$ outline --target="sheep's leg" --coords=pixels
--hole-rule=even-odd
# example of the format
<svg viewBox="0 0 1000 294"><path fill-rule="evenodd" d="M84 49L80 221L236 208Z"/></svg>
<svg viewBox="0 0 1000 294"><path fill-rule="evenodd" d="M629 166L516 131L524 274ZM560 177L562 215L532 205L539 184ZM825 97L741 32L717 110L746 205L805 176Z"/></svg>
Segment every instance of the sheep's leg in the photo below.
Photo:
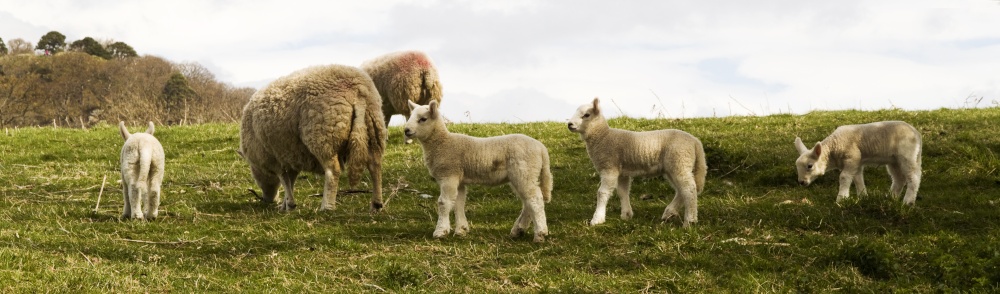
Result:
<svg viewBox="0 0 1000 294"><path fill-rule="evenodd" d="M335 155L324 167L324 186L323 197L321 203L320 210L334 210L336 207L336 200L338 189L340 176L342 171L338 159ZM380 185L381 181L377 181L375 185ZM380 193L379 196L373 196L373 201L375 197L380 197Z"/></svg>
<svg viewBox="0 0 1000 294"><path fill-rule="evenodd" d="M839 202L849 197L849 189L855 176L858 172L858 164L853 162L845 162L844 167L840 174L839 179L839 189L836 201Z"/></svg>
<svg viewBox="0 0 1000 294"><path fill-rule="evenodd" d="M666 221L672 217L679 215L678 208L680 206L684 206L685 200L681 193L681 186L678 185L678 181L668 175L663 176L670 184L673 188L675 192L674 196L670 203L666 207L661 217L661 220Z"/></svg>
<svg viewBox="0 0 1000 294"><path fill-rule="evenodd" d="M601 184L598 191L596 209L593 217L590 222L590 225L597 225L605 222L607 203L617 185L618 177L618 173L616 172L601 173Z"/></svg>
<svg viewBox="0 0 1000 294"><path fill-rule="evenodd" d="M532 217L530 213L531 209L526 199L522 199L522 209L519 216L515 221L514 225L510 233L510 237L515 238L522 236L532 220Z"/></svg>
<svg viewBox="0 0 1000 294"><path fill-rule="evenodd" d="M867 195L866 187L864 181L863 173L864 171L864 167L860 165L857 172L854 177L854 183L858 197L862 197Z"/></svg>
<svg viewBox="0 0 1000 294"><path fill-rule="evenodd" d="M920 164L916 162L903 161L901 165L905 174L907 179L906 188L906 192L902 202L906 205L914 205L921 180L921 175L922 173Z"/></svg>
<svg viewBox="0 0 1000 294"><path fill-rule="evenodd" d="M892 181L890 192L890 196L894 199L899 198L908 180L906 175L901 168L898 163L895 163L887 165L887 169Z"/></svg>
<svg viewBox="0 0 1000 294"><path fill-rule="evenodd" d="M466 215L465 207L467 196L467 192L466 185L460 184L457 189L457 195L454 207L455 211L455 235L463 236L466 235L470 227Z"/></svg>
<svg viewBox="0 0 1000 294"><path fill-rule="evenodd" d="M633 216L633 212L632 208L630 204L630 186L632 181L632 177L621 175L618 179L617 190L617 194L620 198L621 214L621 219L626 220L630 220Z"/></svg>
<svg viewBox="0 0 1000 294"><path fill-rule="evenodd" d="M533 242L543 242L548 233L546 216L544 209L544 202L540 188L535 188L533 195L527 199L534 226L534 235Z"/></svg>
<svg viewBox="0 0 1000 294"><path fill-rule="evenodd" d="M684 218L682 224L683 227L689 227L691 223L696 223L698 220L698 210L697 187L693 177L694 176L682 179L678 182L682 184L679 190L684 208Z"/></svg>
<svg viewBox="0 0 1000 294"><path fill-rule="evenodd" d="M158 218L158 208L160 204L160 199L162 179L158 179L154 177L151 182L149 188L149 193L146 198L148 201L146 205L145 217L150 220Z"/></svg>
<svg viewBox="0 0 1000 294"><path fill-rule="evenodd" d="M372 212L377 212L381 210L383 206L382 197L382 165L381 160L372 159L369 164L369 174L371 175L373 183L373 194L371 199L370 206Z"/></svg>
<svg viewBox="0 0 1000 294"><path fill-rule="evenodd" d="M131 218L131 208L129 192L130 190L126 180L125 182L125 175L123 175L122 187L123 193L123 199L124 205L122 217L124 219Z"/></svg>
<svg viewBox="0 0 1000 294"><path fill-rule="evenodd" d="M433 236L436 238L440 238L446 236L451 230L450 214L451 214L458 192L459 181L456 179L443 179L439 181L441 193L438 200L438 206L437 210L438 214L438 221Z"/></svg>
<svg viewBox="0 0 1000 294"><path fill-rule="evenodd" d="M148 190L147 184L139 181L134 181L130 187L129 198L129 203L131 207L130 212L131 212L130 217L134 219L144 219L144 215L142 211L142 203L144 195Z"/></svg>
<svg viewBox="0 0 1000 294"><path fill-rule="evenodd" d="M287 171L279 175L279 177L281 184L284 189L284 199L282 203L279 207L280 210L285 211L290 211L296 209L296 204L294 198L294 183L298 174L298 171Z"/></svg>

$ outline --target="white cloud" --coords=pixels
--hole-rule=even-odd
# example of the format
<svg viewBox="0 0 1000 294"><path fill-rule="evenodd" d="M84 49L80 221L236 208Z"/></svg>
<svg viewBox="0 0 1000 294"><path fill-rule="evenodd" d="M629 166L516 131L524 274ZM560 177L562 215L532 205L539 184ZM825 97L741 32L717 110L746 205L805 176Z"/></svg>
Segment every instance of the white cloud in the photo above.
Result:
<svg viewBox="0 0 1000 294"><path fill-rule="evenodd" d="M34 43L45 31L58 30L72 40L88 36L126 41L143 54L159 55L175 61L196 61L213 70L218 78L238 85L263 86L267 81L311 65L335 63L353 65L390 51L414 49L427 51L438 67L445 90L444 112L451 106L468 109L476 121L561 120L577 106L598 95L627 115L684 117L852 108L874 109L893 106L915 109L961 106L967 95L981 96L987 101L1000 99L1000 30L1000 2L980 0L801 1L797 0L619 1L319 1L27 1L0 0L0 23L4 40L21 37Z"/></svg>

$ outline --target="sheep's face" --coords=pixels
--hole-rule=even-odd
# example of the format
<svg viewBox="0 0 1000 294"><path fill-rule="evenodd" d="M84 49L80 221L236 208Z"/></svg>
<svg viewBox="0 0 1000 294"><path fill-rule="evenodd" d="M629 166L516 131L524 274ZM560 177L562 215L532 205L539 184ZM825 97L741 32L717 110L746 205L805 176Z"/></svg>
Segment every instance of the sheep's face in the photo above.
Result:
<svg viewBox="0 0 1000 294"><path fill-rule="evenodd" d="M823 156L823 147L819 142L811 149L806 148L799 138L795 139L796 149L799 151L800 155L796 161L796 165L798 176L798 181L802 186L807 186L816 178L821 176L825 173L827 165L827 157Z"/></svg>
<svg viewBox="0 0 1000 294"><path fill-rule="evenodd" d="M571 132L580 133L585 133L589 123L600 115L599 101L596 97L592 103L581 105L574 114L568 121L567 127Z"/></svg>
<svg viewBox="0 0 1000 294"><path fill-rule="evenodd" d="M438 103L435 101L431 101L429 105L419 105L411 101L408 102L411 109L411 113L409 119L404 125L404 133L407 138L414 138L421 140L429 135L439 122L440 116L438 109Z"/></svg>

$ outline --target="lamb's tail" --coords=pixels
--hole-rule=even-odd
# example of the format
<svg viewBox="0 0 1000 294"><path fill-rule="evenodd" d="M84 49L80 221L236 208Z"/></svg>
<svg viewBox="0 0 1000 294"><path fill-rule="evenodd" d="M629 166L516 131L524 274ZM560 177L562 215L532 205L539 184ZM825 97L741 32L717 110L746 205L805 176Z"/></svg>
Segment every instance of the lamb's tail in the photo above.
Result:
<svg viewBox="0 0 1000 294"><path fill-rule="evenodd" d="M695 165L693 171L695 177L696 187L699 194L703 192L707 170L707 165L704 150L702 145L700 142L696 146L696 158Z"/></svg>
<svg viewBox="0 0 1000 294"><path fill-rule="evenodd" d="M540 182L540 186L543 197L543 200L547 203L551 201L551 194L553 187L553 182L552 175L550 171L550 159L548 154L547 149L543 149L543 164L541 169Z"/></svg>
<svg viewBox="0 0 1000 294"><path fill-rule="evenodd" d="M140 189L140 193L147 196L149 187L149 176L153 154L153 150L147 146L137 146L138 160L135 164L138 168L136 172L135 179L136 179L135 183Z"/></svg>
<svg viewBox="0 0 1000 294"><path fill-rule="evenodd" d="M353 189L360 180L362 170L363 171L368 160L369 147L368 128L366 122L366 105L363 101L353 106L353 114L348 144L349 153L346 159L346 167L349 180L349 184Z"/></svg>
<svg viewBox="0 0 1000 294"><path fill-rule="evenodd" d="M131 135L125 126L124 121L120 121L119 127L120 133L124 140L128 140L129 139Z"/></svg>

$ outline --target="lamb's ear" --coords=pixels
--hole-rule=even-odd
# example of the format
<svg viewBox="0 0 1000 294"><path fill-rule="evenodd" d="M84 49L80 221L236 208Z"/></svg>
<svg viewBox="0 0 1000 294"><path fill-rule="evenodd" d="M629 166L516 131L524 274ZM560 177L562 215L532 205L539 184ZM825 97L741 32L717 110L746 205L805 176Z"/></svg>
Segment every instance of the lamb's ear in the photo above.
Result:
<svg viewBox="0 0 1000 294"><path fill-rule="evenodd" d="M435 118L436 118L440 115L439 114L438 110L439 106L437 102L438 101L431 101L428 105L430 109L429 113L430 117Z"/></svg>
<svg viewBox="0 0 1000 294"><path fill-rule="evenodd" d="M130 136L130 134L124 124L124 121L121 121L119 125L120 133L124 140L128 140Z"/></svg>
<svg viewBox="0 0 1000 294"><path fill-rule="evenodd" d="M813 155L819 157L822 153L822 151L821 142L817 142L813 149Z"/></svg>
<svg viewBox="0 0 1000 294"><path fill-rule="evenodd" d="M803 154L809 152L808 148L805 146L799 137L796 137L794 142L796 150L800 153L798 154Z"/></svg>
<svg viewBox="0 0 1000 294"><path fill-rule="evenodd" d="M600 112L599 104L600 104L598 96L597 98L596 96L592 102L592 110L593 114L599 114Z"/></svg>
<svg viewBox="0 0 1000 294"><path fill-rule="evenodd" d="M153 122L151 121L148 122L148 127L146 131L147 134L153 135L155 131L155 127Z"/></svg>
<svg viewBox="0 0 1000 294"><path fill-rule="evenodd" d="M410 111L412 111L416 108L420 106L420 105L415 103L412 101L409 100L407 101L409 106Z"/></svg>

